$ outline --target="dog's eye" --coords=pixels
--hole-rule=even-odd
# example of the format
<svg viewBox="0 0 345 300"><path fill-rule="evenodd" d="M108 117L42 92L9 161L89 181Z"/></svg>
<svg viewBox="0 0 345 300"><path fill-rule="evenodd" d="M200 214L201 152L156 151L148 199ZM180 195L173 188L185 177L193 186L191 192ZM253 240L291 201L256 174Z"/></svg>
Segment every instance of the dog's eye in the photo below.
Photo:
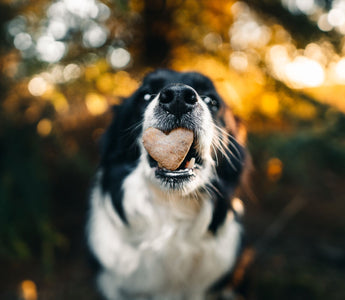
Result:
<svg viewBox="0 0 345 300"><path fill-rule="evenodd" d="M146 93L148 94L145 94L143 98L144 98L145 101L150 101L153 95Z"/></svg>
<svg viewBox="0 0 345 300"><path fill-rule="evenodd" d="M210 104L212 100L210 97L204 97L203 99L206 104Z"/></svg>
<svg viewBox="0 0 345 300"><path fill-rule="evenodd" d="M210 107L212 111L217 111L219 108L219 104L217 100L207 96L203 96L205 97L202 97L203 101Z"/></svg>

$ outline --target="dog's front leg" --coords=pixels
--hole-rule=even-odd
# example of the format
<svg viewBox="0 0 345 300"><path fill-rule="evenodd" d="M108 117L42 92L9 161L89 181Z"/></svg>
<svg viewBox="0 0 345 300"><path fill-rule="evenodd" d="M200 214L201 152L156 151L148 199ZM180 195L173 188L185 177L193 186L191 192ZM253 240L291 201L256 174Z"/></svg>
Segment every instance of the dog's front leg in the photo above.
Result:
<svg viewBox="0 0 345 300"><path fill-rule="evenodd" d="M129 300L129 298L127 297L122 293L120 288L117 282L116 276L112 272L108 271L105 270L100 272L97 277L97 285L103 296L106 300Z"/></svg>

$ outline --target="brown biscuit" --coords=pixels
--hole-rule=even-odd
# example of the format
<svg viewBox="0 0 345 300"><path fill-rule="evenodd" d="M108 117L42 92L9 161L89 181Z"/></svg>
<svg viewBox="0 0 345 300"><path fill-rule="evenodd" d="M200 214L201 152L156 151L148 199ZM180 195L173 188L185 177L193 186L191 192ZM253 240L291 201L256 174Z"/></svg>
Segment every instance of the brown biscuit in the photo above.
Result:
<svg viewBox="0 0 345 300"><path fill-rule="evenodd" d="M187 129L181 128L177 128L166 134L158 129L154 128L148 128L144 133L142 138L144 147L152 158L158 162L159 167L167 169L173 171L177 169L181 164L185 158L193 142L194 136L193 131Z"/></svg>

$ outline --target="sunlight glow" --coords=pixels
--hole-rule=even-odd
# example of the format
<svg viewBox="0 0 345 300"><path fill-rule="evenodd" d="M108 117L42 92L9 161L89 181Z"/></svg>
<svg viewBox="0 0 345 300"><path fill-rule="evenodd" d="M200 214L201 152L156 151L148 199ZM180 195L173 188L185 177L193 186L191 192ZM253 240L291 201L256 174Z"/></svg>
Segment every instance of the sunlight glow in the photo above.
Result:
<svg viewBox="0 0 345 300"><path fill-rule="evenodd" d="M52 91L50 96L49 99L53 105L56 111L60 113L64 113L68 111L69 107L68 101L67 100L64 95L58 92L54 91Z"/></svg>
<svg viewBox="0 0 345 300"><path fill-rule="evenodd" d="M259 25L255 20L252 19L248 20L240 20L234 23L230 30L231 44L234 49L238 50L242 50L251 47L258 48L262 47L267 44L270 39L271 35L270 29L264 25Z"/></svg>
<svg viewBox="0 0 345 300"><path fill-rule="evenodd" d="M234 14L235 20L229 30L230 41L233 49L238 50L243 50L251 47L255 48L259 48L265 46L269 41L271 37L271 32L270 28L264 25L260 24L255 15L250 11L249 7L245 3L241 2L236 2L232 7L232 13Z"/></svg>
<svg viewBox="0 0 345 300"><path fill-rule="evenodd" d="M124 68L129 64L131 60L131 56L129 52L126 49L122 48L111 48L108 55L108 60L111 65L113 68L120 69Z"/></svg>
<svg viewBox="0 0 345 300"><path fill-rule="evenodd" d="M64 55L66 50L66 46L63 42L57 41L52 37L50 36L43 36L39 38L37 42L36 49L41 60L48 62L52 62L51 63L59 61L63 56Z"/></svg>
<svg viewBox="0 0 345 300"><path fill-rule="evenodd" d="M79 78L81 75L81 69L77 64L71 63L64 67L63 71L63 75L66 82L72 80Z"/></svg>
<svg viewBox="0 0 345 300"><path fill-rule="evenodd" d="M290 12L294 14L298 14L303 13L309 15L314 14L318 7L317 2L318 1L312 0L282 0L282 2L283 6L287 8Z"/></svg>
<svg viewBox="0 0 345 300"><path fill-rule="evenodd" d="M68 15L69 13L64 2L58 1L53 3L52 3L47 10L47 14L48 18L60 20L64 20Z"/></svg>
<svg viewBox="0 0 345 300"><path fill-rule="evenodd" d="M97 78L96 85L99 91L103 93L110 93L114 87L114 80L112 74L108 73L104 73Z"/></svg>
<svg viewBox="0 0 345 300"><path fill-rule="evenodd" d="M285 82L293 88L300 88L317 87L323 84L326 76L323 65L327 63L327 60L319 45L311 43L306 48L304 51L305 56L301 55L294 57L297 53L302 53L293 47L282 45L275 45L269 49L266 59L275 77Z"/></svg>
<svg viewBox="0 0 345 300"><path fill-rule="evenodd" d="M336 74L337 78L341 81L345 81L345 58L341 59L341 60L337 62L335 69Z"/></svg>
<svg viewBox="0 0 345 300"><path fill-rule="evenodd" d="M95 18L98 14L98 8L95 2L95 0L63 0L63 1L66 6L67 10L76 15L82 18L89 18L87 17Z"/></svg>
<svg viewBox="0 0 345 300"><path fill-rule="evenodd" d="M268 64L270 65L275 76L280 79L283 79L285 75L285 71L284 68L286 64L290 61L289 55L287 47L286 47L282 45L275 45L270 48L267 54L267 55L266 59L268 60Z"/></svg>
<svg viewBox="0 0 345 300"><path fill-rule="evenodd" d="M327 55L326 49L323 48L319 45L315 43L311 43L307 45L304 50L304 55L309 58L318 62L322 65L324 66L327 65L328 60Z"/></svg>
<svg viewBox="0 0 345 300"><path fill-rule="evenodd" d="M98 13L97 18L99 21L105 21L110 17L111 13L111 12L110 8L106 5L102 3L98 3L97 5L98 9Z"/></svg>
<svg viewBox="0 0 345 300"><path fill-rule="evenodd" d="M222 38L218 33L211 32L206 35L205 36L203 39L203 43L206 49L210 51L215 51L219 49L219 48L222 44L223 43Z"/></svg>
<svg viewBox="0 0 345 300"><path fill-rule="evenodd" d="M230 55L230 65L235 69L242 72L246 70L248 66L248 59L246 53L238 51L234 52Z"/></svg>
<svg viewBox="0 0 345 300"><path fill-rule="evenodd" d="M34 96L40 96L44 94L47 89L48 86L46 81L44 78L37 76L35 77L29 81L28 88L29 92Z"/></svg>
<svg viewBox="0 0 345 300"><path fill-rule="evenodd" d="M49 63L54 63L60 61L68 51L69 41L77 34L81 34L84 47L90 48L97 48L103 46L106 42L109 34L109 30L104 23L110 17L111 13L110 8L105 4L97 0L57 0L48 6L46 13L46 17L40 22L35 22L35 14L30 17L19 16L8 22L6 27L7 31L13 38L13 42L16 48L21 51L24 58L30 58L35 57L40 60Z"/></svg>
<svg viewBox="0 0 345 300"><path fill-rule="evenodd" d="M21 32L16 35L14 39L14 45L18 50L22 50L23 51L28 49L33 45L31 36L27 33Z"/></svg>
<svg viewBox="0 0 345 300"><path fill-rule="evenodd" d="M331 31L333 28L333 26L329 23L328 18L328 14L322 14L319 18L317 24L320 30L324 31L325 32Z"/></svg>
<svg viewBox="0 0 345 300"><path fill-rule="evenodd" d="M273 117L274 116L278 113L279 109L279 100L275 94L273 93L265 93L262 97L260 107L261 111L266 115Z"/></svg>
<svg viewBox="0 0 345 300"><path fill-rule="evenodd" d="M108 104L105 97L101 95L94 93L88 93L86 96L85 101L88 111L93 115L99 115L104 113L107 109L108 108Z"/></svg>
<svg viewBox="0 0 345 300"><path fill-rule="evenodd" d="M48 34L50 34L57 40L64 38L66 36L68 29L67 25L66 24L63 20L56 19L52 19L49 23L47 30Z"/></svg>
<svg viewBox="0 0 345 300"><path fill-rule="evenodd" d="M84 31L83 36L83 42L84 46L91 48L97 48L102 46L106 42L108 35L109 34L107 29L94 23L86 30Z"/></svg>
<svg viewBox="0 0 345 300"><path fill-rule="evenodd" d="M296 0L295 3L296 3L296 7L302 12L308 15L312 14L316 11L317 7L316 2L315 0Z"/></svg>
<svg viewBox="0 0 345 300"><path fill-rule="evenodd" d="M331 9L328 14L327 19L330 25L334 26L335 27L343 25L345 22L345 15L343 11L339 9L333 8L335 9Z"/></svg>
<svg viewBox="0 0 345 300"><path fill-rule="evenodd" d="M313 60L307 58L303 56L298 56L292 62L287 64L285 68L286 75L288 80L297 88L308 87L315 87L320 85L324 82L325 76L324 71L321 65L317 62Z"/></svg>

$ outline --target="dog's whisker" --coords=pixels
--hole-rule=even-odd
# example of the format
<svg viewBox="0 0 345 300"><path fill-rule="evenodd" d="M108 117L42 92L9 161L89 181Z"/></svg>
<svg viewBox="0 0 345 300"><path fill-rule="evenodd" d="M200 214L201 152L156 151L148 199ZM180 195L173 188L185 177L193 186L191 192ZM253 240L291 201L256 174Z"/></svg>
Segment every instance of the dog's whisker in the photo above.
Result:
<svg viewBox="0 0 345 300"><path fill-rule="evenodd" d="M236 139L231 135L230 135L227 137L231 140L228 142L232 145L236 152L239 158L243 157L242 156L241 152L240 151L234 142L232 142L233 140L236 141Z"/></svg>
<svg viewBox="0 0 345 300"><path fill-rule="evenodd" d="M237 157L241 157L241 153L238 148L233 141L236 141L235 137L222 128L216 125L216 128L223 134L228 137L229 141L228 139L229 144L233 147L237 154ZM225 143L223 140L222 141ZM228 148L228 145L227 146Z"/></svg>
<svg viewBox="0 0 345 300"><path fill-rule="evenodd" d="M220 147L220 150L219 150L222 154L228 163L230 164L234 171L238 171L238 169L235 165L232 160L232 158L238 161L238 158L234 156L232 152L227 149L223 149L225 148ZM230 153L230 157L229 155Z"/></svg>
<svg viewBox="0 0 345 300"><path fill-rule="evenodd" d="M220 136L216 136L216 142L214 143L216 147L219 151L225 158L235 171L237 171L237 168L236 168L228 154L229 153L234 159L238 159L237 158L230 149L229 149L227 144L225 144L225 143Z"/></svg>
<svg viewBox="0 0 345 300"><path fill-rule="evenodd" d="M223 129L218 126L216 126L217 129L228 138L227 142L225 142L219 135L218 137L219 141L224 149L231 154L233 158L240 162L243 160L242 155L238 147L233 141L235 139L232 135L228 133ZM235 153L231 150L230 150L229 146L233 146L232 147L236 153Z"/></svg>
<svg viewBox="0 0 345 300"><path fill-rule="evenodd" d="M135 123L131 126L126 129L125 132L129 134L132 134L133 133L141 127L142 127L143 123L143 120L141 120Z"/></svg>
<svg viewBox="0 0 345 300"><path fill-rule="evenodd" d="M221 192L219 190L213 183L209 183L207 186L207 191L211 197L213 193L217 194L219 196L223 196Z"/></svg>
<svg viewBox="0 0 345 300"><path fill-rule="evenodd" d="M218 165L218 161L217 148L218 148L216 144L212 143L211 145L215 158L216 165Z"/></svg>

